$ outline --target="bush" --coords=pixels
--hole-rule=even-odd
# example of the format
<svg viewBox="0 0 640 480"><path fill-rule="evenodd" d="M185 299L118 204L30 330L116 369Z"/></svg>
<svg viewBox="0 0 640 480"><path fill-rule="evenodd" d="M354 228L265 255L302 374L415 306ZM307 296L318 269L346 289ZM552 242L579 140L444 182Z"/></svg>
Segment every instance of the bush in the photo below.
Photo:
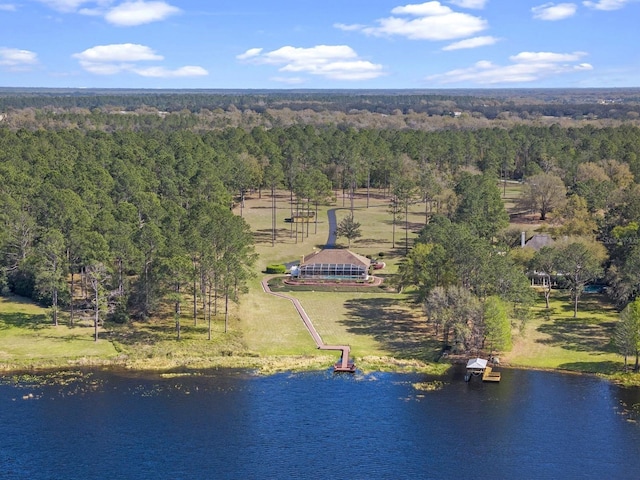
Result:
<svg viewBox="0 0 640 480"><path fill-rule="evenodd" d="M266 267L266 273L269 274L284 274L286 271L286 266L282 264L271 264Z"/></svg>
<svg viewBox="0 0 640 480"><path fill-rule="evenodd" d="M127 310L127 299L122 297L117 300L114 308L112 312L107 317L109 321L119 324L124 324L128 323L129 319L129 314Z"/></svg>

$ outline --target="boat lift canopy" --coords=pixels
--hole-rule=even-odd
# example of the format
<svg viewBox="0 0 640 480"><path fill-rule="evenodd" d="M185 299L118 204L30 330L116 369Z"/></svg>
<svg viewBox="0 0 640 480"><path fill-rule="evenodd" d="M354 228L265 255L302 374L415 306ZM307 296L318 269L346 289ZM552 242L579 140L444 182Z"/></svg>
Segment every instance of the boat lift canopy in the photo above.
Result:
<svg viewBox="0 0 640 480"><path fill-rule="evenodd" d="M467 369L478 370L484 370L487 366L487 360L485 359L479 358L475 358L469 360L466 367Z"/></svg>

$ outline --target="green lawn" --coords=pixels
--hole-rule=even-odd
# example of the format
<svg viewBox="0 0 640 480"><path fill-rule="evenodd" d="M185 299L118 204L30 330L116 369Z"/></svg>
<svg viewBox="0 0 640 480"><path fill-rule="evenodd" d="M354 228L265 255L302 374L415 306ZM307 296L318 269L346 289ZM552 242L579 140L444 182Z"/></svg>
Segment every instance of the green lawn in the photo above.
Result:
<svg viewBox="0 0 640 480"><path fill-rule="evenodd" d="M544 298L540 298L524 331L516 336L513 351L503 355L503 359L511 365L525 367L563 369L577 371L599 373L612 373L622 368L622 357L617 354L611 342L611 336L617 317L617 313L604 296L599 294L584 294L579 304L578 318L573 318L573 309L566 292L553 291L549 311L544 307Z"/></svg>
<svg viewBox="0 0 640 480"><path fill-rule="evenodd" d="M147 322L136 322L127 326L106 325L99 342L93 342L93 330L89 323L73 328L51 325L45 310L17 298L0 298L0 368L19 368L34 365L67 365L71 363L107 363L117 360L129 367L164 369L185 365L195 368L214 366L259 367L265 371L328 367L337 357L333 352L319 351L290 301L265 294L261 284L267 264L293 262L323 246L329 236L326 209L337 208L338 221L348 213L348 202L321 207L316 223L309 224L309 236L290 236L291 226L283 220L290 215L287 194L281 193L278 199L278 234L275 246L271 246L271 213L269 196L248 198L242 213L256 235L256 251L259 256L249 290L232 309L229 332L225 334L222 315L214 319L212 339L207 341L207 328L202 319L194 327L188 303L183 307L182 340L177 342L172 315L168 312ZM351 250L376 257L382 252L386 267L375 273L387 279L383 286L355 292L299 291L288 293L299 299L325 343L349 344L359 367L380 370L414 365L418 369L435 358L440 346L426 322L420 306L414 303L410 293L397 294L392 288L384 288L395 273L404 252L404 223L397 225L395 249L392 242L392 227L386 201L381 195L371 196L369 209L363 194L356 199L354 217L361 224L362 237L351 244ZM580 303L577 320L572 317L572 309L565 293L553 291L551 310L545 311L542 295L523 332L516 331L513 351L502 355L503 362L521 367L562 369L586 372L611 373L621 370L622 360L609 341L617 314L601 295L585 294ZM424 223L424 204L415 204L409 214L409 238L410 244ZM517 195L519 186L508 185L508 197Z"/></svg>
<svg viewBox="0 0 640 480"><path fill-rule="evenodd" d="M416 321L417 314L405 296L377 288L363 292L288 292L299 299L325 342L351 345L355 356L377 356L392 355L399 358L433 358L431 350L425 355L423 346L428 343L419 333L424 326L424 320ZM259 284L264 274L258 272L258 277L251 282L249 293L242 297L238 312L243 336L248 348L263 355L289 354L310 355L327 355L319 352L292 304L287 300L266 295ZM291 236L291 224L285 223L283 219L290 216L287 196L282 194L278 199L278 235L276 245L271 245L271 220L270 199L266 195L261 199L250 199L243 210L243 216L257 233L258 271L264 270L268 264L299 261L303 256L323 247L329 235L326 210L335 207L338 222L349 213L349 200L343 209L341 198L335 204L322 207L318 215L318 224L310 223L308 238ZM387 267L375 273L387 277L397 271L397 263L402 257L405 238L404 223L396 226L396 249L393 248L391 218L387 210L388 200L377 194L371 196L368 209L363 191L354 204L354 218L361 223L362 237L351 243L351 251L377 258L381 252ZM409 215L409 241L412 242L424 221L424 204L416 204ZM346 247L346 240L338 238L338 243Z"/></svg>
<svg viewBox="0 0 640 480"><path fill-rule="evenodd" d="M34 362L39 363L50 361L54 362L62 358L74 361L83 361L90 362L94 358L109 358L114 357L118 354L112 343L107 340L94 341L94 331L92 326L83 325L70 328L66 325L53 326L46 315L46 310L18 297L0 297L0 362L16 366L26 366Z"/></svg>

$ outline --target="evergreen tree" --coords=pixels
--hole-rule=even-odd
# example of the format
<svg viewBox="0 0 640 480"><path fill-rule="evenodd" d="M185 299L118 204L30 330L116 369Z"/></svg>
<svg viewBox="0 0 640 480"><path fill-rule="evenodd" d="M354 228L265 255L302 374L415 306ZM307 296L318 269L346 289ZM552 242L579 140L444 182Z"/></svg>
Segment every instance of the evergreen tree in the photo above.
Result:
<svg viewBox="0 0 640 480"><path fill-rule="evenodd" d="M640 365L639 356L640 358L640 297L626 306L621 312L613 334L613 340L619 351L624 356L624 367L625 373L628 369L628 357L635 354L635 362L634 371L638 372Z"/></svg>
<svg viewBox="0 0 640 480"><path fill-rule="evenodd" d="M361 237L361 224L354 219L352 215L348 215L339 223L336 229L336 237L343 237L347 238L348 242L348 249L351 245L351 241Z"/></svg>

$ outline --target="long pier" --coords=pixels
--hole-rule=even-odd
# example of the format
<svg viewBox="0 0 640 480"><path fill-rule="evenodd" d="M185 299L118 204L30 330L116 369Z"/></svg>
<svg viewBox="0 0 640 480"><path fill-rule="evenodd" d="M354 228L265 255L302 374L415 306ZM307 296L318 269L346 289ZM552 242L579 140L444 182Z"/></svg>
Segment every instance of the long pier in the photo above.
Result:
<svg viewBox="0 0 640 480"><path fill-rule="evenodd" d="M334 365L334 371L339 372L354 372L356 368L354 363L349 361L350 350L350 346L346 345L328 345L324 343L321 337L315 328L310 318L298 300L295 298L284 294L271 291L268 284L268 279L264 278L261 283L263 290L268 294L288 300L292 302L308 331L316 344L317 348L321 350L334 350L342 352L340 361Z"/></svg>

